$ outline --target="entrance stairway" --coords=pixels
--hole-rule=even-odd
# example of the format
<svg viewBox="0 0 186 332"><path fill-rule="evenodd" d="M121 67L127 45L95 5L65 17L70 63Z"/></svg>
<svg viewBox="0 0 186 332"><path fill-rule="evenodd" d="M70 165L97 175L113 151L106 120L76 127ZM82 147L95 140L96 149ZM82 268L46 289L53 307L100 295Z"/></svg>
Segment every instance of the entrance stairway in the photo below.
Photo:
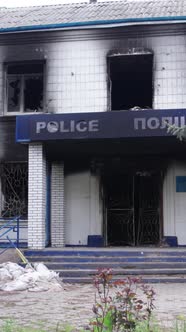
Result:
<svg viewBox="0 0 186 332"><path fill-rule="evenodd" d="M48 268L58 272L63 281L63 282L74 283L85 283L92 282L93 276L97 273L99 268L111 268L113 271L114 279L120 279L129 276L141 276L144 282L155 283L164 283L168 282L175 283L182 283L186 282L186 248L117 248L63 248L59 249L51 248L47 248L43 250L25 250L24 253L30 263L37 262L43 262Z"/></svg>

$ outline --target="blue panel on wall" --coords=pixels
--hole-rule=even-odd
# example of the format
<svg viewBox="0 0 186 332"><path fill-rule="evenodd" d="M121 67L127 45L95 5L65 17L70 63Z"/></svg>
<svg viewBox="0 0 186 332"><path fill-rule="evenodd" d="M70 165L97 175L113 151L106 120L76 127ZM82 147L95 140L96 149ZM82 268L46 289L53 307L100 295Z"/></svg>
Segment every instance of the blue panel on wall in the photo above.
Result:
<svg viewBox="0 0 186 332"><path fill-rule="evenodd" d="M176 176L176 192L186 192L186 176Z"/></svg>

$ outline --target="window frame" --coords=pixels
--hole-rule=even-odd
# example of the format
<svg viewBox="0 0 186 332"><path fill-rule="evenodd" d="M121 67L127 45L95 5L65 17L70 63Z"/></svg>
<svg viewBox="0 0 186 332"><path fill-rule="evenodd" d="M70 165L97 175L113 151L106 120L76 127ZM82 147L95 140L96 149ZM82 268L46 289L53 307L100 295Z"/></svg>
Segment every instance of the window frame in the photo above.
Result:
<svg viewBox="0 0 186 332"><path fill-rule="evenodd" d="M154 73L155 75L154 66L154 53L151 49L140 47L135 47L132 49L132 53L131 54L131 50L127 48L122 49L112 50L107 54L107 110L113 112L117 111L113 109L112 106L112 87L113 83L111 77L111 67L110 69L111 63L111 59L113 58L129 56L137 55L139 56L150 55L153 57L152 60L152 110L154 107ZM130 110L130 108L126 108L125 110ZM124 109L122 110L117 110L119 111L123 111Z"/></svg>
<svg viewBox="0 0 186 332"><path fill-rule="evenodd" d="M5 62L4 65L4 115L8 116L28 114L39 113L43 113L45 108L46 100L46 78L45 80L46 74L46 61L44 60L34 60L30 61L23 61ZM36 75L42 75L43 77L43 107L42 111L37 111L25 112L24 107L24 93L25 77L26 77ZM8 78L11 77L15 77L13 76L17 77L16 76L21 78L21 85L20 100L19 111L12 112L8 110ZM39 65L37 64L43 65L43 72L41 73L34 73L33 69L33 73L26 73L12 74L8 74L8 70L9 66L14 66L35 65Z"/></svg>

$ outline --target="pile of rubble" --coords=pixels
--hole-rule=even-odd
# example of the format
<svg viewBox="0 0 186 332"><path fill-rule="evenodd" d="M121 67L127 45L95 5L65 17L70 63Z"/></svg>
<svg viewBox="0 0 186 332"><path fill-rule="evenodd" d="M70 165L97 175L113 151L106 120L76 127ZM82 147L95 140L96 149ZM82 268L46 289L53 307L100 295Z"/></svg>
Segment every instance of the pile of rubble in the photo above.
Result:
<svg viewBox="0 0 186 332"><path fill-rule="evenodd" d="M9 262L5 262L7 263L0 264L0 291L23 291L27 290L33 292L61 290L62 288L62 283L57 273L48 269L43 263L27 264L25 268L15 263Z"/></svg>

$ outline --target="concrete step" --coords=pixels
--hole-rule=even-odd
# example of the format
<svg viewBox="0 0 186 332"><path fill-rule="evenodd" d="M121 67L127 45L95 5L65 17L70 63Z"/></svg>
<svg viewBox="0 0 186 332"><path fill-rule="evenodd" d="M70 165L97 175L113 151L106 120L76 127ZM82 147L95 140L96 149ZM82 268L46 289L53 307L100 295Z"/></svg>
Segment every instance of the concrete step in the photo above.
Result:
<svg viewBox="0 0 186 332"><path fill-rule="evenodd" d="M133 276L146 275L144 276L151 275L155 275L178 276L182 276L182 277L186 276L186 269L161 269L163 270L155 269L145 269L147 270L141 269L124 269L122 270L118 268L112 271L113 276L122 276L122 278L128 276ZM59 269L54 271L58 272L61 277L71 277L69 276L75 277L90 276L94 276L98 273L97 269L88 269L84 270L80 269Z"/></svg>
<svg viewBox="0 0 186 332"><path fill-rule="evenodd" d="M63 263L63 262L58 263L54 262L45 262L45 264L48 268L53 270L57 270L61 268L66 269L81 269L83 270L89 268L89 269L93 269L110 268L114 269L118 268L125 269L151 269L155 268L158 269L167 268L171 269L175 268L179 269L180 268L186 268L186 263L179 262L169 263L164 262L162 263L151 263L153 262L147 263L139 263L141 262L129 263L125 262L123 263L119 262L115 261L117 262L97 263L81 263L76 262L75 264L68 262Z"/></svg>
<svg viewBox="0 0 186 332"><path fill-rule="evenodd" d="M142 277L142 281L145 283L186 283L186 275L185 277L175 276L174 277L170 276L164 276L155 275L151 276L139 276ZM63 282L66 283L93 283L94 280L92 276L90 278L90 276L88 277L80 277L82 278L74 277L66 277L62 278ZM113 276L113 281L116 280L120 279L124 279L124 277L122 276L115 276L114 278Z"/></svg>
<svg viewBox="0 0 186 332"><path fill-rule="evenodd" d="M57 262L61 263L65 262L74 263L78 262L83 263L93 263L97 262L101 263L112 262L123 262L121 263L128 262L185 262L186 264L186 256L177 256L171 257L167 255L167 256L160 257L162 256L152 256L146 257L134 256L130 257L124 256L120 257L115 257L109 256L105 257L101 256L97 257L93 256L84 257L78 256L68 256L68 257L61 255L63 256L41 256L43 255L37 256L28 256L26 255L29 261L40 262L40 261L45 262Z"/></svg>
<svg viewBox="0 0 186 332"><path fill-rule="evenodd" d="M64 248L60 249L26 250L24 253L30 262L44 262L48 268L58 272L64 282L77 283L88 282L92 282L94 276L98 273L98 269L105 268L111 268L113 272L113 279L125 278L128 276L132 276L137 277L142 276L145 282L149 282L153 283L158 282L170 282L175 283L186 282L186 249L174 248L151 249L147 248L120 248Z"/></svg>
<svg viewBox="0 0 186 332"><path fill-rule="evenodd" d="M147 249L137 250L133 248L131 250L123 249L111 249L107 248L103 249L96 248L88 249L79 249L75 248L75 249L64 248L59 250L54 249L32 250L25 250L24 253L27 257L34 256L67 256L80 257L78 256L84 257L88 256L101 257L99 256L106 257L135 257L162 256L172 256L170 257L177 256L181 256L186 257L186 247L185 249L175 248L174 249L170 248L155 249L151 250Z"/></svg>

